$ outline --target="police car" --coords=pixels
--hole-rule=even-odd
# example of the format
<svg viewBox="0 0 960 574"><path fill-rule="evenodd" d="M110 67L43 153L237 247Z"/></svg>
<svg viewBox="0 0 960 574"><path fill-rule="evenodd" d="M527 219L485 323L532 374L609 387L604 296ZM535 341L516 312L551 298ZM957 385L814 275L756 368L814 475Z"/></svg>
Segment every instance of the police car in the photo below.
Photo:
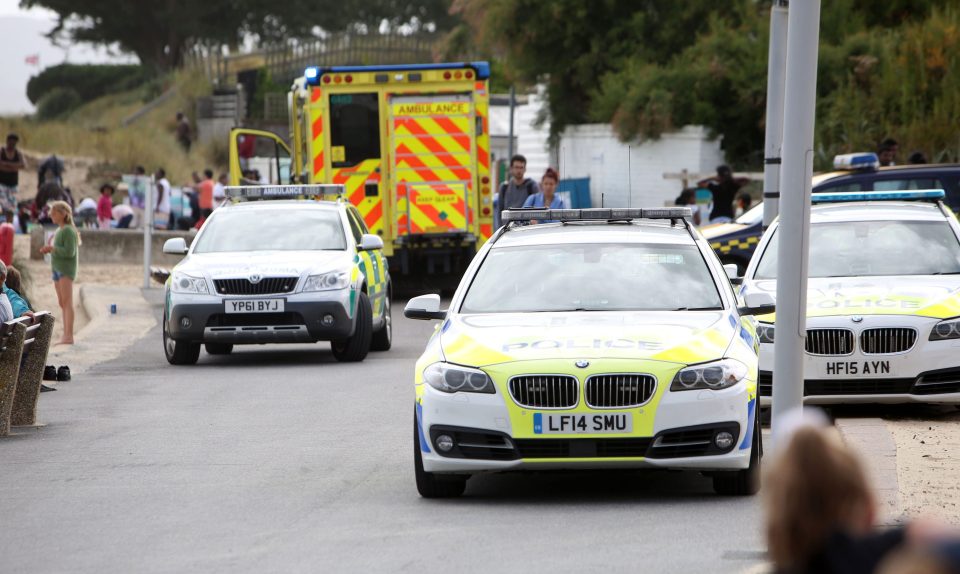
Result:
<svg viewBox="0 0 960 574"><path fill-rule="evenodd" d="M188 249L183 238L168 239L163 252L187 256L173 269L164 289L163 344L167 361L175 365L196 364L202 344L211 355L229 354L237 344L330 342L335 357L341 361L362 361L370 350L389 350L393 338L390 309L391 284L381 238L370 234L355 207L339 197L343 186L238 186L225 189L230 202L212 213ZM326 196L338 199L318 200Z"/></svg>
<svg viewBox="0 0 960 574"><path fill-rule="evenodd" d="M804 402L819 404L842 403L960 403L960 227L954 214L944 204L942 190L889 192L829 193L814 195L811 211L804 379ZM747 271L741 291L748 296L759 293L776 294L778 227L776 223L767 230ZM770 404L773 381L772 372L775 335L775 316L761 316L758 334L761 345L760 395L763 406Z"/></svg>
<svg viewBox="0 0 960 574"><path fill-rule="evenodd" d="M717 493L749 495L759 488L760 433L756 415L757 346L753 313L771 311L772 299L764 293L752 298L753 308L740 306L725 269L702 236L683 219L691 214L688 208L653 209L514 210L503 213L506 225L483 247L466 272L447 309L442 311L438 294L412 298L404 309L407 318L440 320L415 370L414 458L417 488L423 497L446 497L462 495L469 475L486 472L551 469L660 468L693 470L711 474ZM529 221L552 222L520 226Z"/></svg>

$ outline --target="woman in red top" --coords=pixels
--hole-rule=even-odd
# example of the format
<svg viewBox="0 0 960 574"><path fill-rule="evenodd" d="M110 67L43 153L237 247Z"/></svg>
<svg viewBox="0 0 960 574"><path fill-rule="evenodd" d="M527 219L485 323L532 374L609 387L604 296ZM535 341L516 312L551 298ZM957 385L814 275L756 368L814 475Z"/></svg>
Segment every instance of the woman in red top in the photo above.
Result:
<svg viewBox="0 0 960 574"><path fill-rule="evenodd" d="M112 196L115 190L113 186L108 183L104 183L100 189L101 195L97 205L97 216L100 229L109 229L112 219L112 208L113 210Z"/></svg>

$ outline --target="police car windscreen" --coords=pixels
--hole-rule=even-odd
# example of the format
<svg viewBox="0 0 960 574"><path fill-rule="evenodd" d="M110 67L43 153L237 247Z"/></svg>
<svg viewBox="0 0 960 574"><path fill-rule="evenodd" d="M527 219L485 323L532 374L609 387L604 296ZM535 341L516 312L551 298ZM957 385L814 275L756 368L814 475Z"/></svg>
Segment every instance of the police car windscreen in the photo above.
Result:
<svg viewBox="0 0 960 574"><path fill-rule="evenodd" d="M306 209L300 207L280 209L274 208L261 210L253 209L225 209L216 213L205 225L202 233L196 241L193 253L244 252L254 251L335 250L345 250L346 242L339 214L335 209Z"/></svg>
<svg viewBox="0 0 960 574"><path fill-rule="evenodd" d="M945 222L901 221L856 221L813 224L810 231L809 278L836 277L920 275L960 274L960 243L950 226ZM759 262L755 279L772 279L776 277L778 233L774 233Z"/></svg>
<svg viewBox="0 0 960 574"><path fill-rule="evenodd" d="M492 249L484 260L465 297L460 312L465 313L662 310L693 310L722 309L722 300L704 259L696 246L629 244L561 244L561 245L505 247Z"/></svg>

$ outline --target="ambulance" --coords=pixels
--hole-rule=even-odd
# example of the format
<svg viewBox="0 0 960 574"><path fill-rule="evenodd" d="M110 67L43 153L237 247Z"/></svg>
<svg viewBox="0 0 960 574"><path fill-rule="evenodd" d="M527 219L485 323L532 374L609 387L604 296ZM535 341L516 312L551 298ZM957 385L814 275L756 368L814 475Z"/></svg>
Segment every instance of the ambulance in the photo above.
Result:
<svg viewBox="0 0 960 574"><path fill-rule="evenodd" d="M320 67L307 68L303 77L296 79L288 96L290 146L279 135L260 130L234 129L230 139L230 177L232 185L305 183L343 185L345 198L356 207L371 232L381 238L394 275L458 276L493 232L493 210L489 144L489 64L480 62L411 65Z"/></svg>

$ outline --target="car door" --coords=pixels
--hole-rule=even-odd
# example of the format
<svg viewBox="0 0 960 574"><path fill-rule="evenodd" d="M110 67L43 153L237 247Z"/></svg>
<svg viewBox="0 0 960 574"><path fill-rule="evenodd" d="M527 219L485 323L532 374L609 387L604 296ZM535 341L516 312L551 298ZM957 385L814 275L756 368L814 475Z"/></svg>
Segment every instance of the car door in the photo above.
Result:
<svg viewBox="0 0 960 574"><path fill-rule="evenodd" d="M362 272L366 278L369 296L375 317L382 314L387 294L387 271L386 260L382 253L382 250L362 251L358 249L356 257ZM355 207L351 205L346 209L352 233L358 246L363 235L370 233L364 221Z"/></svg>

